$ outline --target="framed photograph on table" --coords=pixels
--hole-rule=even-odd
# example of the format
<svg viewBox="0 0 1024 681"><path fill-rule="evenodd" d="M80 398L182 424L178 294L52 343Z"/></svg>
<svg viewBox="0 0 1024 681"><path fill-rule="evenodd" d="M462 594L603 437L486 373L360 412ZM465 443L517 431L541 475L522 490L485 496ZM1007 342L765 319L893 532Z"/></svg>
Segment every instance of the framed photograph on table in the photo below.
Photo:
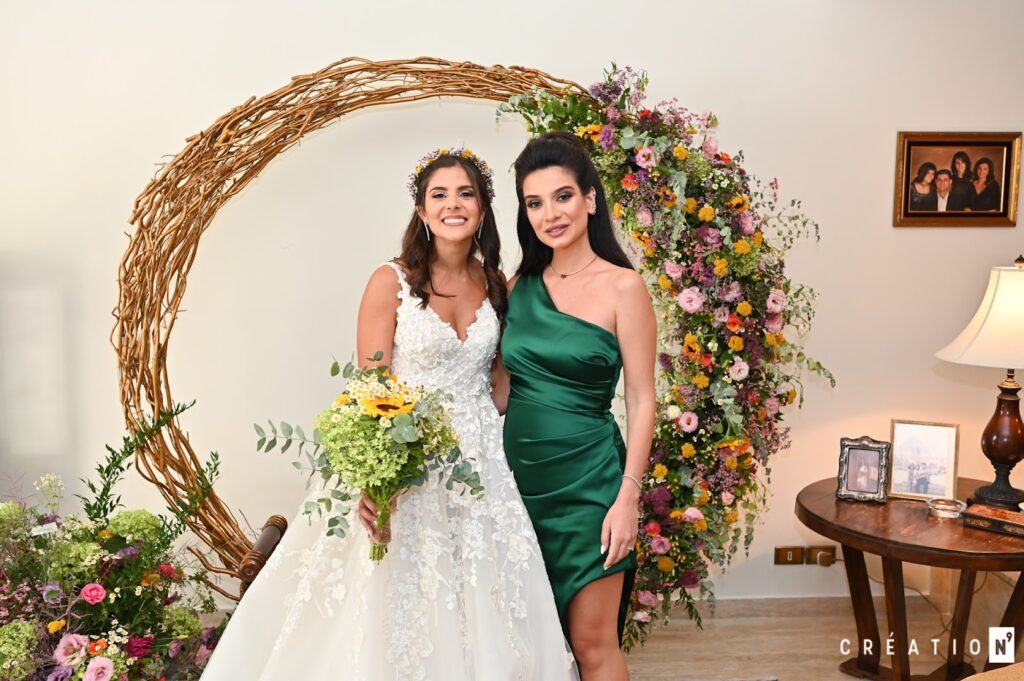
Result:
<svg viewBox="0 0 1024 681"><path fill-rule="evenodd" d="M956 490L959 424L951 424L893 419L891 427L892 448L889 496L912 499L926 500L934 498L955 498Z"/></svg>
<svg viewBox="0 0 1024 681"><path fill-rule="evenodd" d="M886 502L886 497L890 447L890 443L878 441L866 436L858 438L840 438L840 449L838 484L836 498L863 501Z"/></svg>
<svg viewBox="0 0 1024 681"><path fill-rule="evenodd" d="M1016 222L1017 201L1019 190L1021 132L990 133L966 132L899 132L895 178L894 205L894 227L937 227L1015 226Z"/></svg>

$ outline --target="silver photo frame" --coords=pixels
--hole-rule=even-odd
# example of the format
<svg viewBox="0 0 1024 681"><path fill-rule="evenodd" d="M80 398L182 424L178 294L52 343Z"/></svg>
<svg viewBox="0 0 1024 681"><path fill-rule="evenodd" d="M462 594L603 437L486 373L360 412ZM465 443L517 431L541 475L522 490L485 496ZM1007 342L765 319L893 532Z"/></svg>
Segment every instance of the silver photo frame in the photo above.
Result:
<svg viewBox="0 0 1024 681"><path fill-rule="evenodd" d="M836 494L836 498L883 503L887 500L889 470L890 443L875 440L867 436L856 438L841 437L840 446L838 484Z"/></svg>

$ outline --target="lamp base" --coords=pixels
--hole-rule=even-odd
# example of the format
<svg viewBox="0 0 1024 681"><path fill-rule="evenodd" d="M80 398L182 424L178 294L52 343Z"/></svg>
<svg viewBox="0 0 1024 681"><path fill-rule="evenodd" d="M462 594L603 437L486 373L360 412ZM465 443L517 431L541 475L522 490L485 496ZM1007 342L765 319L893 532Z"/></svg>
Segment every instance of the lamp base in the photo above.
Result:
<svg viewBox="0 0 1024 681"><path fill-rule="evenodd" d="M996 479L994 483L976 489L972 498L967 501L971 503L979 503L1021 511L1020 504L1024 502L1024 492L1013 487L1009 481L1009 476L1013 466L1004 464L993 464L996 472Z"/></svg>

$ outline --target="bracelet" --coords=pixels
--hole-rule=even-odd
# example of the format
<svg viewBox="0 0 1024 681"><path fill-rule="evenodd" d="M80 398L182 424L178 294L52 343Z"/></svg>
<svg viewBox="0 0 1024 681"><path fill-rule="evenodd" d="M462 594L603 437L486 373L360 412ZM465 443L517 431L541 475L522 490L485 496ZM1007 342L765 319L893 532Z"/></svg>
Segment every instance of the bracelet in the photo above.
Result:
<svg viewBox="0 0 1024 681"><path fill-rule="evenodd" d="M640 491L642 492L642 485L640 481L636 478L628 473L624 473L622 476L623 479L628 479L635 483Z"/></svg>

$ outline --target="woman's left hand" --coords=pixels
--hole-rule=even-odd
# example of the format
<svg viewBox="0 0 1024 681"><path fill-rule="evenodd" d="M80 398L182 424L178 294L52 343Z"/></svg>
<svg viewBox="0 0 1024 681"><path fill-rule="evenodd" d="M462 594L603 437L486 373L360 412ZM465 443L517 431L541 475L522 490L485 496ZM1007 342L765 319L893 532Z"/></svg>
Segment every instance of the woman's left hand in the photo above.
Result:
<svg viewBox="0 0 1024 681"><path fill-rule="evenodd" d="M604 566L605 570L625 558L634 547L638 532L638 510L636 500L631 501L620 497L612 506L606 515L602 526L601 539L602 553L607 552L607 557Z"/></svg>

